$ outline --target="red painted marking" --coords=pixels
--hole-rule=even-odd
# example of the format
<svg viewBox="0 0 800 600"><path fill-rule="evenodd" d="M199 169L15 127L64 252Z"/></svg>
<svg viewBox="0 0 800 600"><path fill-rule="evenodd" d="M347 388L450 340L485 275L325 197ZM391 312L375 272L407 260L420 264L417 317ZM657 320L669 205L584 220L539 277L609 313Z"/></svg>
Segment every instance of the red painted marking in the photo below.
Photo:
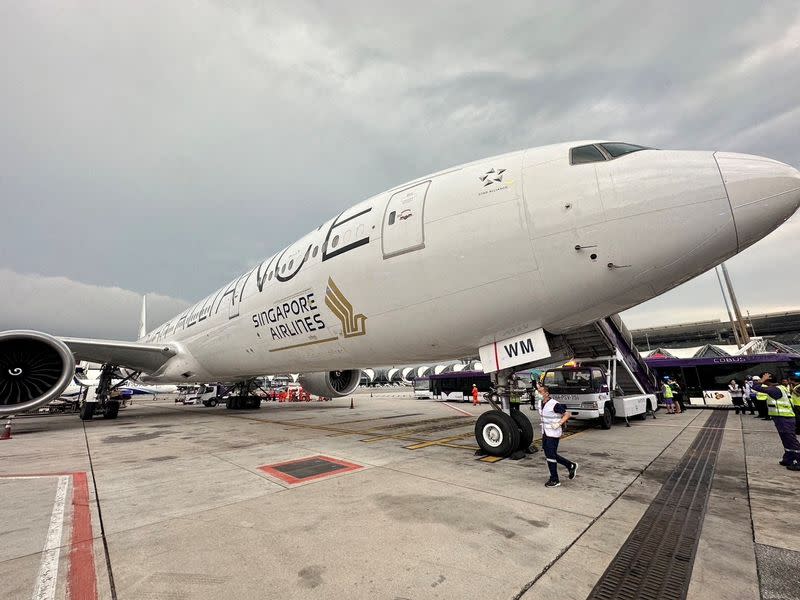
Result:
<svg viewBox="0 0 800 600"><path fill-rule="evenodd" d="M496 364L496 370L499 370L499 360L497 346L497 342L494 342L493 345L494 349L494 353Z"/></svg>
<svg viewBox="0 0 800 600"><path fill-rule="evenodd" d="M67 586L67 598L79 600L94 600L98 598L96 585L97 581L93 550L93 537L89 499L88 481L86 472L46 472L42 473L14 473L0 474L0 479L17 477L30 478L58 477L67 475L72 477L73 489L72 500L73 510Z"/></svg>
<svg viewBox="0 0 800 600"><path fill-rule="evenodd" d="M73 494L72 498L73 516L67 586L67 597L82 600L94 600L98 598L96 585L97 581L93 549L93 537L89 499L89 494L87 476L86 472L78 472L73 474Z"/></svg>
<svg viewBox="0 0 800 600"><path fill-rule="evenodd" d="M305 482L362 469L364 466L342 460L320 455L316 455L294 460L257 467L259 470L269 475L277 478L292 485ZM286 473L277 470L276 468L305 461L310 459L318 459L333 463L342 466L342 469L301 478L296 478Z"/></svg>

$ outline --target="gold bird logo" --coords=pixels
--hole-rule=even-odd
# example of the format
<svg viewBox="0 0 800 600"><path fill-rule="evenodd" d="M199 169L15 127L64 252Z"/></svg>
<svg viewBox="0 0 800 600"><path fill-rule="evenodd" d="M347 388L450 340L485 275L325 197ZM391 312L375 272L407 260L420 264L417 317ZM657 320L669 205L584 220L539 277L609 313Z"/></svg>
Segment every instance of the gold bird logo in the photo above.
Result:
<svg viewBox="0 0 800 600"><path fill-rule="evenodd" d="M366 335L366 330L365 322L368 318L362 314L354 314L354 310L352 305L336 285L330 277L326 290L325 303L342 323L344 338Z"/></svg>

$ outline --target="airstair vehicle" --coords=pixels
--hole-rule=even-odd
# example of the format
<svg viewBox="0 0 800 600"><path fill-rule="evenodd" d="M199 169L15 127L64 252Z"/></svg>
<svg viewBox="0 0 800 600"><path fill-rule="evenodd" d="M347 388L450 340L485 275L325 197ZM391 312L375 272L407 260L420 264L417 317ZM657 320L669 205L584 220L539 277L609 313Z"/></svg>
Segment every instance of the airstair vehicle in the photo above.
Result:
<svg viewBox="0 0 800 600"><path fill-rule="evenodd" d="M544 375L544 383L550 387L553 398L566 405L573 418L584 420L597 419L605 430L610 428L615 417L625 418L627 426L629 417L637 416L643 419L648 412L654 416L657 405L658 384L655 377L634 345L629 331L617 314L557 336L549 336L548 341L552 347L558 347L562 353L572 357L569 366L547 369Z"/></svg>

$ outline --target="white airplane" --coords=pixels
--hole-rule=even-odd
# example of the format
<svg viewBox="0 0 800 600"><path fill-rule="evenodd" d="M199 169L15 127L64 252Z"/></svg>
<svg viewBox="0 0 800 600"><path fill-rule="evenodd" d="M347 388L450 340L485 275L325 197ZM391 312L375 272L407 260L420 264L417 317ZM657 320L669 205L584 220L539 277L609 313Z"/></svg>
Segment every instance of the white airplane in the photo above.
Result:
<svg viewBox="0 0 800 600"><path fill-rule="evenodd" d="M769 234L792 215L800 204L800 172L788 165L758 156L722 152L668 151L615 142L581 141L522 150L465 164L408 182L354 205L134 342L56 337L35 331L0 332L0 413L28 410L56 398L72 378L74 358L141 371L141 381L173 383L245 380L260 374L302 372L302 386L313 394L329 397L345 396L357 386L363 365L428 364L455 356L473 356L478 349L485 372L494 372L501 391L514 368L551 358L550 336L593 322L646 301L710 269ZM504 411L492 411L502 433L513 427Z"/></svg>

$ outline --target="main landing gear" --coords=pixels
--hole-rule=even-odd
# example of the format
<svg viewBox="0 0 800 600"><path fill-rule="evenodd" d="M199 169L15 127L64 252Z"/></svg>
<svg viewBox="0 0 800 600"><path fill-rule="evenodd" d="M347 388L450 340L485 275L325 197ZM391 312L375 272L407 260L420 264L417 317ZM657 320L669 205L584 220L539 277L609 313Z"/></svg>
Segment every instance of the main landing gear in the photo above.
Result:
<svg viewBox="0 0 800 600"><path fill-rule="evenodd" d="M475 425L475 436L482 453L490 456L520 458L530 449L534 436L533 427L529 419L516 406L512 407L510 396L511 389L510 384L512 372L508 370L498 372L492 376L495 386L494 393L488 398L493 409L482 414L478 419Z"/></svg>
<svg viewBox="0 0 800 600"><path fill-rule="evenodd" d="M107 419L117 419L121 403L117 392L118 388L129 380L138 376L138 371L120 379L122 380L112 386L112 379L116 371L116 366L109 364L104 364L101 371L96 392L96 401L88 401L88 392L80 404L80 420L91 420L95 414L100 414Z"/></svg>
<svg viewBox="0 0 800 600"><path fill-rule="evenodd" d="M254 394L255 389L260 388L253 379L236 384L233 389L231 394L226 400L226 408L230 410L245 410L260 409L262 397Z"/></svg>

